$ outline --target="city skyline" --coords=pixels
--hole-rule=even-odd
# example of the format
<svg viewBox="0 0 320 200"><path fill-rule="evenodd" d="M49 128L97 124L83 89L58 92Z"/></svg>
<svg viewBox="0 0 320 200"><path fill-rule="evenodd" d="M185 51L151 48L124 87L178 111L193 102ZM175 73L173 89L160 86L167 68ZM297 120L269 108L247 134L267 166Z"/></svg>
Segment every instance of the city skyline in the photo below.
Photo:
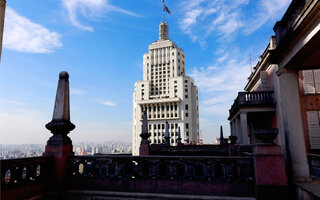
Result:
<svg viewBox="0 0 320 200"><path fill-rule="evenodd" d="M59 71L66 70L70 73L71 101L71 120L77 127L70 135L74 142L107 140L116 140L131 141L132 105L132 95L134 82L142 79L142 55L146 52L148 44L154 41L157 34L157 26L162 19L162 1L107 1L71 0L38 2L40 1L20 1L7 1L0 78L0 113L1 143L7 144L20 143L44 143L51 134L43 125L51 120ZM238 91L244 88L247 76L251 73L249 55L255 61L264 49L270 36L273 35L272 26L282 16L290 1L251 2L247 0L227 1L218 3L206 1L183 1L175 2L167 0L166 4L171 9L171 16L165 16L171 31L170 35L186 54L186 74L192 77L199 88L199 100L200 130L202 130L204 141L212 143L219 133L219 125L224 125L225 133L229 134L228 110ZM118 79L119 73L124 78ZM238 73L233 73L236 68Z"/></svg>

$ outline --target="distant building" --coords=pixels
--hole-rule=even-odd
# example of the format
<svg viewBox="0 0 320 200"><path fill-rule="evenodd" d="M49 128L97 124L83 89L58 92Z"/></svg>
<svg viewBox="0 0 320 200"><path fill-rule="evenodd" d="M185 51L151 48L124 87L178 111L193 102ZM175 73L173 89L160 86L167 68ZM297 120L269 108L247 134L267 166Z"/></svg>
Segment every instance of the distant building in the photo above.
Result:
<svg viewBox="0 0 320 200"><path fill-rule="evenodd" d="M6 1L4 0L0 0L0 61L1 61L2 45L3 34L4 28L4 23L5 13Z"/></svg>
<svg viewBox="0 0 320 200"><path fill-rule="evenodd" d="M135 83L135 87L133 95L133 122L132 151L133 155L138 155L140 143L141 124L143 110L147 109L150 138L151 143L162 143L165 132L165 122L169 121L170 145L177 145L178 129L180 126L182 142L188 143L192 141L199 142L199 126L198 103L198 89L195 85L193 79L185 75L185 53L173 41L169 40L168 27L167 22L161 22L159 26L159 39L155 42L149 45L149 52L143 55L143 80Z"/></svg>

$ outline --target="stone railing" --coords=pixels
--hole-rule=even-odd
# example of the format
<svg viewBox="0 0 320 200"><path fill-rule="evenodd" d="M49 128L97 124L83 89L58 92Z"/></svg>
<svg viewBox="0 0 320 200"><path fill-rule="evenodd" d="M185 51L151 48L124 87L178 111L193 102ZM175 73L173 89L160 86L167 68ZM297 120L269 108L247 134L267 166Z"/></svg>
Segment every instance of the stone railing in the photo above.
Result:
<svg viewBox="0 0 320 200"><path fill-rule="evenodd" d="M167 146L163 144L152 144L150 147L150 155L164 155L177 156L181 155L188 156L228 156L229 154L227 145L191 145L171 146Z"/></svg>
<svg viewBox="0 0 320 200"><path fill-rule="evenodd" d="M229 120L241 107L260 106L273 106L275 105L275 101L273 96L274 92L272 91L260 91L258 92L239 92L237 97L234 101L234 103L229 111L230 117L229 115Z"/></svg>
<svg viewBox="0 0 320 200"><path fill-rule="evenodd" d="M33 196L42 195L48 190L48 184L51 174L52 157L44 156L39 157L31 157L27 158L13 159L1 160L1 199L22 199Z"/></svg>
<svg viewBox="0 0 320 200"><path fill-rule="evenodd" d="M69 160L69 173L68 184L70 189L101 190L108 191L144 192L155 193L195 194L208 195L241 196L254 196L254 175L253 162L252 158L246 157L181 156L142 156L138 157L116 155L118 156L72 156Z"/></svg>
<svg viewBox="0 0 320 200"><path fill-rule="evenodd" d="M320 155L312 154L308 154L308 160L310 172L311 177L314 178L319 179L320 181Z"/></svg>

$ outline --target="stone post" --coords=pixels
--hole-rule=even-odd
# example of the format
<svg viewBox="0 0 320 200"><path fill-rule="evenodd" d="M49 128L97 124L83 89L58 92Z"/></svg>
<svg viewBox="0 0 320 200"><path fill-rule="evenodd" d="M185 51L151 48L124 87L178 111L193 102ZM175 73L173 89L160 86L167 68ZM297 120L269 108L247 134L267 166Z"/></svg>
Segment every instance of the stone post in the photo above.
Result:
<svg viewBox="0 0 320 200"><path fill-rule="evenodd" d="M66 135L75 128L74 124L70 122L70 117L69 94L69 76L67 72L64 71L59 74L59 80L57 90L53 115L52 121L46 124L46 128L51 131L54 136L50 137L45 148L45 151L43 155L53 156L53 167L52 171L53 183L52 188L53 192L62 192L66 188L65 179L67 176L67 167L69 155L70 156L74 155L72 143L71 139Z"/></svg>
<svg viewBox="0 0 320 200"><path fill-rule="evenodd" d="M255 174L256 192L256 199L288 199L287 176L285 166L284 156L281 152L281 147L272 141L277 137L278 132L277 129L257 129L254 133L256 138L260 140L258 141L254 147L253 152Z"/></svg>
<svg viewBox="0 0 320 200"><path fill-rule="evenodd" d="M148 134L148 129L147 114L147 110L146 108L143 112L143 116L142 129L142 133L140 134L141 140L139 151L139 155L142 156L150 155L149 154L150 146L150 143L148 139L150 136L149 132Z"/></svg>
<svg viewBox="0 0 320 200"><path fill-rule="evenodd" d="M221 146L226 144L225 143L225 142L223 134L223 128L224 127L220 126L220 144Z"/></svg>
<svg viewBox="0 0 320 200"><path fill-rule="evenodd" d="M164 140L165 138L165 145L166 145L170 146L170 142L169 129L169 125L167 120L166 122L166 126L165 135Z"/></svg>

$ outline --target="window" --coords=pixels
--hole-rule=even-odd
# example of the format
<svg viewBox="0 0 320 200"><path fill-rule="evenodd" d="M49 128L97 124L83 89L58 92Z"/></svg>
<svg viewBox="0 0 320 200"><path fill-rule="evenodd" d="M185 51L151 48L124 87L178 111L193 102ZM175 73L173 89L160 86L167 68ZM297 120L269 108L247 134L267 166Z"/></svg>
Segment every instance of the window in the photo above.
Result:
<svg viewBox="0 0 320 200"><path fill-rule="evenodd" d="M175 85L177 82L178 81L174 81Z"/></svg>
<svg viewBox="0 0 320 200"><path fill-rule="evenodd" d="M186 136L189 136L189 132L186 132ZM189 141L189 140L188 139L188 141Z"/></svg>
<svg viewBox="0 0 320 200"><path fill-rule="evenodd" d="M186 123L186 129L189 129L189 125L190 124Z"/></svg>
<svg viewBox="0 0 320 200"><path fill-rule="evenodd" d="M185 79L185 83L188 83L187 79L186 81Z"/></svg>
<svg viewBox="0 0 320 200"><path fill-rule="evenodd" d="M188 113L186 111L185 116L188 117Z"/></svg>
<svg viewBox="0 0 320 200"><path fill-rule="evenodd" d="M304 93L305 95L314 94L320 94L320 69L315 69L317 70L302 70L302 75L303 83Z"/></svg>
<svg viewBox="0 0 320 200"><path fill-rule="evenodd" d="M142 87L144 87L144 84L142 84Z"/></svg>
<svg viewBox="0 0 320 200"><path fill-rule="evenodd" d="M186 104L185 107L186 110L188 110L188 104Z"/></svg>
<svg viewBox="0 0 320 200"><path fill-rule="evenodd" d="M185 92L188 92L188 89L185 89Z"/></svg>
<svg viewBox="0 0 320 200"><path fill-rule="evenodd" d="M188 97L188 95L185 95L186 100Z"/></svg>

